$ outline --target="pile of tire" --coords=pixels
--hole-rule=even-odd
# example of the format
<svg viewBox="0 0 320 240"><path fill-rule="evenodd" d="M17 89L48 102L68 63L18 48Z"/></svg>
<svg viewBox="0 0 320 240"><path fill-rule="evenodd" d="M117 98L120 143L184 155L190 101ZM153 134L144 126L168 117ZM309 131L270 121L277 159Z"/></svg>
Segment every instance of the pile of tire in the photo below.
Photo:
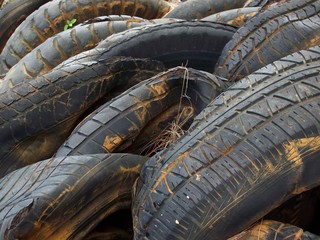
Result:
<svg viewBox="0 0 320 240"><path fill-rule="evenodd" d="M0 239L197 239L238 240L320 239L320 40L320 0L170 0L34 0L0 0Z"/></svg>

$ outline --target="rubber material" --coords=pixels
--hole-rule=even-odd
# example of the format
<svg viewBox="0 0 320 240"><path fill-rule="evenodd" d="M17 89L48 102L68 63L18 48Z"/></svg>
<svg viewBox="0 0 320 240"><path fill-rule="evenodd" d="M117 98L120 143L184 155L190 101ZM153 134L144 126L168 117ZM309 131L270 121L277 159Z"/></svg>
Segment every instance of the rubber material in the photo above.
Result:
<svg viewBox="0 0 320 240"><path fill-rule="evenodd" d="M257 7L250 7L246 8L241 8L229 10L217 13L206 17L201 20L208 21L219 22L228 24L236 27L240 27L244 25L245 21L246 22L253 17L259 12L261 8Z"/></svg>
<svg viewBox="0 0 320 240"><path fill-rule="evenodd" d="M268 9L258 14L239 29L234 35L231 41L224 48L217 64L215 71L216 74L232 81L236 81L262 67L291 53L311 47L320 44L320 17L319 13L320 9L320 0L308 0L304 1L294 0Z"/></svg>
<svg viewBox="0 0 320 240"><path fill-rule="evenodd" d="M73 0L58 0L46 3L26 18L26 20L20 25L9 39L2 52L2 61L0 65L0 75L6 72L24 56L29 52L47 39L57 33L63 31L66 21L72 19L76 19L78 24L79 23L98 16L102 16L110 14L115 14L136 15L136 16L148 19L159 18L161 17L170 10L170 6L164 0L85 0L81 1Z"/></svg>
<svg viewBox="0 0 320 240"><path fill-rule="evenodd" d="M135 239L226 239L248 227L267 213L291 197L320 184L319 168L320 144L320 97L319 80L320 46L291 55L265 67L235 84L213 101L195 119L188 133L165 150L154 156L144 165L135 192L133 211Z"/></svg>
<svg viewBox="0 0 320 240"><path fill-rule="evenodd" d="M14 0L4 6L0 11L0 37L1 41L0 46L0 53L1 53L4 46L7 41L14 31L21 23L25 18L42 5L47 2L49 1L47 0L35 0L31 1L27 0Z"/></svg>
<svg viewBox="0 0 320 240"><path fill-rule="evenodd" d="M129 154L104 154L98 155L75 156L62 158L53 158L33 164L13 172L0 180L1 187L0 192L0 239L81 239L102 220L117 210L130 208L131 200L131 188L139 172L147 157Z"/></svg>
<svg viewBox="0 0 320 240"><path fill-rule="evenodd" d="M111 59L98 61L94 61L58 68L42 76L25 83L20 84L0 95L0 177L16 169L31 163L51 157L65 140L76 124L80 121L80 117L85 111L108 93L119 87L124 87L136 73L143 71L163 71L163 65L158 62L145 59L136 59L121 57Z"/></svg>
<svg viewBox="0 0 320 240"><path fill-rule="evenodd" d="M196 0L189 0L185 2L180 4L165 15L164 17L173 18L184 19L186 20L201 19L212 14L232 9L236 8L240 8L243 7L247 0L236 0L238 1L230 0L200 0L202 1Z"/></svg>
<svg viewBox="0 0 320 240"><path fill-rule="evenodd" d="M0 92L4 92L9 88L23 81L34 78L47 72L69 58L83 51L94 48L100 41L115 33L121 32L131 28L148 25L165 23L179 21L174 19L158 19L154 20L144 20L140 21L136 20L132 21L131 20L123 21L108 21L78 26L72 29L59 33L45 41L25 56L14 66L8 71L1 84L0 88Z"/></svg>
<svg viewBox="0 0 320 240"><path fill-rule="evenodd" d="M77 26L83 25L95 23L99 22L110 21L128 21L128 20L132 21L136 21L140 22L145 20L147 20L136 16L124 15L107 15L105 16L101 16L90 19L87 20L82 23L81 23Z"/></svg>
<svg viewBox="0 0 320 240"><path fill-rule="evenodd" d="M71 64L74 62L93 59L105 59L114 56L128 56L155 59L161 61L169 68L183 65L192 68L213 72L215 64L223 48L232 37L236 29L234 27L220 23L216 23L203 21L193 21L189 22L180 22L157 25L147 26L140 28L131 29L118 34L114 34L98 45L97 48L105 48L103 51L94 49L84 52L69 59L63 64Z"/></svg>
<svg viewBox="0 0 320 240"><path fill-rule="evenodd" d="M220 87L220 80L210 74L196 70L177 67L138 84L100 107L91 114L73 130L66 142L59 148L55 156L82 155L86 154L112 152L118 152L118 147L122 146L129 147L145 126L152 119L175 103L178 103L181 97L181 93L184 93L195 107L198 113L221 92ZM187 88L185 89L187 77Z"/></svg>
<svg viewBox="0 0 320 240"><path fill-rule="evenodd" d="M123 230L118 228L113 228L115 229L107 229L106 232L93 232L84 238L84 240L130 240L131 238L131 237L127 232Z"/></svg>
<svg viewBox="0 0 320 240"><path fill-rule="evenodd" d="M190 126L193 120L196 115L196 110L194 106L188 101L182 101L175 104L160 114L150 121L137 137L130 147L120 151L123 152L128 152L137 154L141 155L150 156L155 152L161 149L161 146L159 146L159 141L161 142L163 138L158 138L163 136L165 131L169 131L173 123L178 124L183 130L187 130ZM185 98L182 99L185 100Z"/></svg>
<svg viewBox="0 0 320 240"><path fill-rule="evenodd" d="M293 225L301 227L299 228L307 229L312 232L312 226L315 221L316 223L317 214L319 206L318 201L319 203L320 197L320 189L318 186L317 188L306 191L300 194L295 196L279 206L266 215L264 219L274 220L287 223Z"/></svg>
<svg viewBox="0 0 320 240"><path fill-rule="evenodd" d="M293 225L287 224L281 222L268 220L265 220L258 223L253 227L234 238L230 238L230 240L258 240L256 239L263 240L285 240L289 239L310 240L319 240L320 236L318 236Z"/></svg>

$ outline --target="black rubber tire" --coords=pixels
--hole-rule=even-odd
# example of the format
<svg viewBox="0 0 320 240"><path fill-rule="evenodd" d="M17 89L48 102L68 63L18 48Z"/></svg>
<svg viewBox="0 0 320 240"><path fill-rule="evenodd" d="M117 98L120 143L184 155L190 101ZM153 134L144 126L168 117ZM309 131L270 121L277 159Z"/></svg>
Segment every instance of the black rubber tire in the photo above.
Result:
<svg viewBox="0 0 320 240"><path fill-rule="evenodd" d="M0 54L2 51L3 47L14 31L22 22L25 18L42 5L49 1L50 0L32 0L34 1L26 0L14 0L9 3L5 5L1 10L0 8L0 40L1 38L0 47Z"/></svg>
<svg viewBox="0 0 320 240"><path fill-rule="evenodd" d="M162 72L164 69L163 65L158 62L145 59L136 59L121 57L111 59L98 61L94 61L58 68L42 76L25 83L20 84L10 89L0 95L0 177L16 169L31 163L51 157L56 151L79 121L81 115L91 106L108 93L119 87L124 87L136 73L144 71Z"/></svg>
<svg viewBox="0 0 320 240"><path fill-rule="evenodd" d="M0 239L81 239L103 219L119 209L129 209L131 204L131 187L138 176L141 167L148 158L142 156L130 154L103 154L99 155L74 156L62 158L54 158L42 161L12 172L0 180L1 187L0 192Z"/></svg>
<svg viewBox="0 0 320 240"><path fill-rule="evenodd" d="M24 22L20 25L8 40L2 52L2 62L0 62L0 75L6 72L24 56L33 49L50 37L57 33L63 31L66 21L72 19L76 19L78 24L79 23L98 16L102 16L110 14L118 14L135 15L146 19L159 18L161 17L170 10L170 6L164 0L120 0L116 1L112 0L85 0L81 1L73 0L57 0L46 3L26 18Z"/></svg>
<svg viewBox="0 0 320 240"><path fill-rule="evenodd" d="M236 8L240 8L244 6L244 5L247 0L236 0L238 1L230 0L200 0L202 1L196 0L189 0L185 2L180 4L165 15L164 17L173 18L184 19L186 20L201 19L207 16L220 12Z"/></svg>
<svg viewBox="0 0 320 240"><path fill-rule="evenodd" d="M293 225L288 224L276 221L264 220L259 222L254 226L235 237L228 239L231 240L255 240L259 239L260 240L285 240L289 239L310 240L319 240L320 236L318 236Z"/></svg>
<svg viewBox="0 0 320 240"><path fill-rule="evenodd" d="M106 40L101 42L96 48L106 48L102 51L93 49L82 53L65 61L64 64L71 64L74 62L93 59L105 59L114 56L131 56L155 59L161 61L169 68L183 65L192 68L213 72L217 60L220 55L223 48L232 37L237 28L220 23L216 23L204 21L191 21L189 22L180 22L164 24L132 29L110 36Z"/></svg>
<svg viewBox="0 0 320 240"><path fill-rule="evenodd" d="M84 238L84 240L130 240L131 238L131 236L125 231L121 229L117 228L112 228L114 229L108 229L104 232L93 232Z"/></svg>
<svg viewBox="0 0 320 240"><path fill-rule="evenodd" d="M194 106L188 101L182 101L173 105L165 111L158 115L148 123L146 127L142 129L140 133L130 147L123 150L119 149L122 152L126 152L133 153L141 155L150 156L154 155L154 153L159 151L164 145L161 146L162 137L164 137L164 131L168 130L172 127L172 123L179 123L179 127L181 127L183 131L187 130L190 126L193 120L196 115L196 110Z"/></svg>
<svg viewBox="0 0 320 240"><path fill-rule="evenodd" d="M61 32L50 38L38 46L25 56L7 72L0 87L0 92L3 92L21 82L42 75L46 73L64 61L73 56L86 50L92 49L102 40L115 33L121 32L131 28L155 24L174 22L179 21L174 19L156 19L154 20L145 20L139 21L135 20L121 21L108 21L78 26L70 30Z"/></svg>
<svg viewBox="0 0 320 240"><path fill-rule="evenodd" d="M261 8L257 7L250 7L246 8L239 8L225 11L214 14L206 17L200 20L208 21L217 22L228 24L236 27L240 27L244 25L245 21L246 22L253 17L259 12Z"/></svg>
<svg viewBox="0 0 320 240"><path fill-rule="evenodd" d="M81 155L88 154L93 154L109 152L118 152L118 148L121 146L129 147L149 121L174 104L179 102L182 91L195 107L198 113L217 96L221 93L221 81L213 75L197 70L178 67L152 77L136 85L100 107L87 117L76 127L67 140L58 150L55 156ZM184 90L186 82L188 87Z"/></svg>
<svg viewBox="0 0 320 240"><path fill-rule="evenodd" d="M320 64L320 46L291 55L263 68L237 83L224 92L196 117L189 133L160 153L152 158L144 165L137 185L133 208L135 239L226 239L248 227L267 213L291 197L320 184L319 166L320 148Z"/></svg>
<svg viewBox="0 0 320 240"><path fill-rule="evenodd" d="M78 26L95 23L99 22L112 21L134 21L141 22L145 20L147 20L140 17L127 15L107 15L105 16L100 16L90 19L87 20L83 22L78 25L76 26Z"/></svg>
<svg viewBox="0 0 320 240"><path fill-rule="evenodd" d="M246 23L235 33L231 41L224 48L217 64L215 71L216 74L232 81L238 80L246 76L264 66L289 54L320 44L320 14L320 0L307 0L303 1L297 0L292 0L278 6L273 7L258 14Z"/></svg>
<svg viewBox="0 0 320 240"><path fill-rule="evenodd" d="M265 219L274 220L287 223L293 225L298 226L301 228L306 229L312 232L313 227L313 223L315 222L318 215L319 209L320 191L320 187L316 187L316 188L309 190L297 195L290 199L285 202L278 207L274 209L263 218Z"/></svg>

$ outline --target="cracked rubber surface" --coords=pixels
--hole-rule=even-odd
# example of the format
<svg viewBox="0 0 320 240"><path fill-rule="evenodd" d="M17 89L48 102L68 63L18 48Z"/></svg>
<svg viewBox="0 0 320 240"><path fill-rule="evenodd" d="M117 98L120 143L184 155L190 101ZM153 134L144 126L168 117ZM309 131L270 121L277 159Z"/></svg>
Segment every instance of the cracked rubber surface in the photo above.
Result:
<svg viewBox="0 0 320 240"><path fill-rule="evenodd" d="M0 95L0 175L1 177L10 172L31 163L51 157L64 141L75 126L80 120L81 115L90 107L107 94L120 87L124 88L136 74L145 71L160 72L164 70L163 65L158 62L145 59L136 59L121 57L111 59L98 61L85 62L55 69L44 75L27 82L19 84Z"/></svg>
<svg viewBox="0 0 320 240"><path fill-rule="evenodd" d="M78 24L79 23L98 16L102 16L110 14L116 14L135 15L147 19L160 18L167 12L170 10L170 6L164 0L85 0L81 1L73 0L58 0L46 3L26 18L24 22L19 26L7 42L1 54L2 61L0 63L0 74L5 73L25 55L48 38L59 32L63 31L66 20L76 19Z"/></svg>
<svg viewBox="0 0 320 240"><path fill-rule="evenodd" d="M245 8L239 8L225 11L214 14L201 19L201 20L208 21L219 22L231 25L236 27L240 27L244 25L245 21L246 22L253 17L259 12L261 8L257 7L249 7Z"/></svg>
<svg viewBox="0 0 320 240"><path fill-rule="evenodd" d="M217 60L220 55L223 48L232 37L237 28L220 23L200 21L180 22L149 26L128 30L121 33L112 35L100 43L96 48L79 54L65 61L65 66L74 62L93 59L105 59L114 56L129 56L143 58L149 58L158 60L164 63L168 68L182 65L193 68L213 72Z"/></svg>
<svg viewBox="0 0 320 240"><path fill-rule="evenodd" d="M34 78L47 72L69 58L79 53L93 48L102 40L115 33L121 32L131 28L147 25L158 24L179 21L172 19L138 20L130 20L116 21L106 21L83 25L79 25L69 30L59 33L45 41L25 56L7 72L0 86L0 92L6 91L9 88L23 81Z"/></svg>
<svg viewBox="0 0 320 240"><path fill-rule="evenodd" d="M167 149L154 156L144 165L137 185L133 208L135 239L226 239L248 227L267 213L291 197L320 184L319 170L320 142L320 79L319 75L320 47L315 48L290 55L259 70L235 84L217 98L197 116L188 133Z"/></svg>
<svg viewBox="0 0 320 240"><path fill-rule="evenodd" d="M126 148L131 145L148 122L159 114L167 109L174 104L179 102L182 91L187 96L198 113L221 92L221 81L213 75L200 71L192 69L186 69L181 67L177 67L155 76L134 86L115 98L100 107L91 114L86 117L84 121L79 124L70 135L66 142L58 149L56 156L78 155L109 152L117 152L119 147L124 144ZM186 76L188 80L188 87L184 90L185 86Z"/></svg>
<svg viewBox="0 0 320 240"><path fill-rule="evenodd" d="M60 158L53 158L30 165L9 174L0 180L0 233L1 239L81 239L103 219L117 210L130 208L131 200L131 187L138 176L141 167L148 157L130 154L101 154L99 155L73 156Z"/></svg>
<svg viewBox="0 0 320 240"><path fill-rule="evenodd" d="M35 0L31 1L27 0L14 0L7 4L1 9L0 10L0 37L1 41L0 46L0 53L1 53L4 46L7 41L18 26L22 23L25 18L42 5L47 2L49 1L47 0Z"/></svg>
<svg viewBox="0 0 320 240"><path fill-rule="evenodd" d="M202 1L196 0L189 0L185 2L180 4L165 15L164 17L173 18L185 19L186 20L201 19L212 14L236 8L242 8L247 1L248 0L239 0L235 1L231 0L200 0Z"/></svg>

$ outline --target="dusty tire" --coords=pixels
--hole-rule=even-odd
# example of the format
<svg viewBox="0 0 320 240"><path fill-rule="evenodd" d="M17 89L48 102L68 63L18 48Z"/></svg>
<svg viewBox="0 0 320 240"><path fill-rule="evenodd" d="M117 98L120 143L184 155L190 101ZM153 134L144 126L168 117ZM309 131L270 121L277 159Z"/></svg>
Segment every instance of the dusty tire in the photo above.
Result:
<svg viewBox="0 0 320 240"><path fill-rule="evenodd" d="M16 0L11 2L6 5L1 9L0 10L0 37L1 41L0 46L0 54L2 51L3 47L14 31L26 17L42 5L47 2L49 1L47 0L35 0L31 1L27 0Z"/></svg>
<svg viewBox="0 0 320 240"><path fill-rule="evenodd" d="M182 90L188 96L189 100L196 109L198 113L221 92L220 84L220 80L213 75L192 69L187 69L188 87L184 89L186 69L178 67L159 74L154 77L140 83L100 107L87 117L76 127L67 140L57 151L56 156L80 155L96 153L117 152L119 147L129 147L149 121L174 104L179 102Z"/></svg>
<svg viewBox="0 0 320 240"><path fill-rule="evenodd" d="M94 49L84 52L67 60L64 64L71 64L74 62L93 59L105 59L114 56L129 56L155 59L164 63L168 68L182 65L193 68L212 72L216 62L221 53L221 50L232 37L236 29L234 27L220 23L216 23L203 21L192 21L190 22L180 22L143 27L129 30L119 34L115 34L100 43L96 48L104 48L103 51Z"/></svg>
<svg viewBox="0 0 320 240"><path fill-rule="evenodd" d="M244 25L245 21L246 22L253 17L259 12L261 8L257 7L250 7L246 8L241 8L229 10L217 13L206 17L200 20L218 22L228 24L236 27L240 27Z"/></svg>
<svg viewBox="0 0 320 240"><path fill-rule="evenodd" d="M179 21L172 19L161 19L136 21L138 20L131 21L130 19L127 21L107 21L77 26L75 28L59 33L42 43L25 56L7 72L0 86L0 92L6 91L9 88L29 79L32 79L38 76L46 73L67 59L79 53L93 48L102 40L113 34L121 32L131 28L147 25L158 24Z"/></svg>
<svg viewBox="0 0 320 240"><path fill-rule="evenodd" d="M153 157L145 164L138 182L133 208L135 239L225 239L241 231L289 198L304 191L320 184L319 168L320 144L320 98L319 79L320 48L318 47L291 55L261 69L231 87L212 102L194 121L189 132L166 150Z"/></svg>
<svg viewBox="0 0 320 240"><path fill-rule="evenodd" d="M102 16L110 14L119 14L134 15L148 19L159 18L165 13L169 11L170 7L164 0L126 0L122 1L104 0L86 0L82 1L59 0L55 1L52 1L45 4L26 18L24 22L18 27L13 35L8 40L1 54L2 58L2 62L0 64L0 75L6 72L24 56L29 52L48 38L59 32L63 31L66 20L76 19L78 24L79 23L98 16Z"/></svg>
<svg viewBox="0 0 320 240"><path fill-rule="evenodd" d="M129 154L103 154L99 155L76 156L61 158L53 158L30 165L9 174L0 180L1 189L0 214L0 239L81 239L103 219L117 210L130 208L131 200L131 187L138 176L140 168L147 159L147 157Z"/></svg>
<svg viewBox="0 0 320 240"><path fill-rule="evenodd" d="M218 75L233 81L239 80L262 67L289 54L318 45L320 42L320 24L319 26L320 19L319 10L320 1L316 0L308 0L306 1L294 0L269 9L258 14L239 29L223 50L216 67L215 72Z"/></svg>
<svg viewBox="0 0 320 240"><path fill-rule="evenodd" d="M135 74L145 71L161 72L165 69L162 64L158 62L145 59L136 59L120 57L111 59L98 61L94 61L58 68L42 76L25 83L21 83L1 94L0 95L0 173L1 177L13 170L31 163L51 157L65 140L68 135L79 121L81 115L90 107L107 94L121 86L124 87Z"/></svg>
<svg viewBox="0 0 320 240"><path fill-rule="evenodd" d="M320 236L311 233L293 225L287 224L281 222L268 220L264 220L259 222L249 229L228 240L257 240L255 239L264 240L282 240L289 239L310 240L319 240Z"/></svg>
<svg viewBox="0 0 320 240"><path fill-rule="evenodd" d="M247 0L241 0L235 1L231 0L201 0L203 1L195 0L189 0L185 2L180 4L165 15L164 17L173 18L185 19L186 20L201 19L212 14L235 8L239 8L243 7L243 6Z"/></svg>

